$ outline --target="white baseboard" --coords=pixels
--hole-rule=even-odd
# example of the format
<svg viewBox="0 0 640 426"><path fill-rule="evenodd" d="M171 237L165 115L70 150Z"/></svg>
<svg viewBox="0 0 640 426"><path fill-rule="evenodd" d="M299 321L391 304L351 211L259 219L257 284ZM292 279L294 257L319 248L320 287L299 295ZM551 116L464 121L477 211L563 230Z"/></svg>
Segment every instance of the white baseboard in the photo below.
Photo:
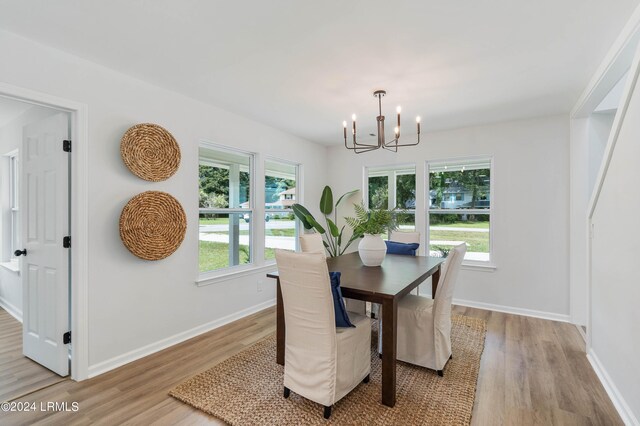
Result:
<svg viewBox="0 0 640 426"><path fill-rule="evenodd" d="M587 354L587 358L599 379L625 425L629 425L638 426L640 423L620 393L609 375L604 368L599 359L591 348Z"/></svg>
<svg viewBox="0 0 640 426"><path fill-rule="evenodd" d="M586 345L587 339L586 333L585 331L580 324L573 323L576 327L578 331L583 339Z"/></svg>
<svg viewBox="0 0 640 426"><path fill-rule="evenodd" d="M88 367L88 377L91 378L107 372L119 367L177 344L237 320L275 305L275 299L274 299L253 306L227 316L196 327L142 347Z"/></svg>
<svg viewBox="0 0 640 426"><path fill-rule="evenodd" d="M2 308L8 313L21 323L22 323L22 311L14 305L9 302L5 299L1 297L0 298L0 307Z"/></svg>
<svg viewBox="0 0 640 426"><path fill-rule="evenodd" d="M568 315L548 312L514 307L472 301L457 299L453 299L453 304L462 306L494 311L512 314L532 317L563 322L570 322L570 316Z"/></svg>

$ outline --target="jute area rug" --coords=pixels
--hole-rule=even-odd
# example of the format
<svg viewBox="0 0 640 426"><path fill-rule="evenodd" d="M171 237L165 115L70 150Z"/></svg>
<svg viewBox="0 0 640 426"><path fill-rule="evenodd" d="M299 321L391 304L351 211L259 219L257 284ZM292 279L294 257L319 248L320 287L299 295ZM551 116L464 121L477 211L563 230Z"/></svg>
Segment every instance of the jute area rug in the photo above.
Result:
<svg viewBox="0 0 640 426"><path fill-rule="evenodd" d="M394 409L381 405L381 362L372 344L371 379L369 384L362 383L334 406L330 421L324 420L322 407L297 395L292 391L288 399L283 398L283 367L275 363L276 342L274 334L262 340L251 347L208 370L184 382L171 391L170 395L192 406L233 425L325 425L329 424L364 425L466 425L470 423L481 356L483 351L486 331L485 320L463 316L453 315L452 320L452 345L453 359L448 362L442 378L434 371L401 362L397 362L397 401ZM377 341L375 323L372 343Z"/></svg>

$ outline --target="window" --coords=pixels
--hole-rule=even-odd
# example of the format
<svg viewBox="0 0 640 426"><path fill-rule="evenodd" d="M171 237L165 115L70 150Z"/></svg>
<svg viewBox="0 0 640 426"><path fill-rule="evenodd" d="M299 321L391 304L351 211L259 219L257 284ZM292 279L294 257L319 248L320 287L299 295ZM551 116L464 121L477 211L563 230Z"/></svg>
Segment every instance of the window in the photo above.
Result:
<svg viewBox="0 0 640 426"><path fill-rule="evenodd" d="M2 185L0 192L3 196L2 199L1 212L3 219L0 223L2 224L1 234L7 237L2 239L2 244L0 248L0 252L1 256L0 261L4 267L16 272L19 271L19 263L18 258L13 254L16 250L21 249L19 199L19 159L18 150L14 150L0 157L1 165L0 169L1 173L0 181Z"/></svg>
<svg viewBox="0 0 640 426"><path fill-rule="evenodd" d="M202 143L199 149L199 272L203 273L252 263L253 258L251 241L253 212L252 185L253 155L246 153L220 148L207 143Z"/></svg>
<svg viewBox="0 0 640 426"><path fill-rule="evenodd" d="M403 212L397 216L398 223L400 230L406 230L415 231L415 225L416 187L415 170L415 166L402 166L367 168L367 192L368 208L380 208L397 209Z"/></svg>
<svg viewBox="0 0 640 426"><path fill-rule="evenodd" d="M428 211L427 218L429 250L431 255L444 255L454 246L464 242L468 245L465 260L469 263L491 262L491 215L492 205L491 201L492 163L491 158L427 162L428 180Z"/></svg>
<svg viewBox="0 0 640 426"><path fill-rule="evenodd" d="M297 197L298 165L275 160L265 160L265 241L264 260L275 260L275 248L296 250L298 231L297 224L291 206L298 202Z"/></svg>
<svg viewBox="0 0 640 426"><path fill-rule="evenodd" d="M19 209L19 164L18 155L17 151L9 155L9 205L11 221L10 222L11 247L10 249L11 257L15 258L14 252L20 249Z"/></svg>

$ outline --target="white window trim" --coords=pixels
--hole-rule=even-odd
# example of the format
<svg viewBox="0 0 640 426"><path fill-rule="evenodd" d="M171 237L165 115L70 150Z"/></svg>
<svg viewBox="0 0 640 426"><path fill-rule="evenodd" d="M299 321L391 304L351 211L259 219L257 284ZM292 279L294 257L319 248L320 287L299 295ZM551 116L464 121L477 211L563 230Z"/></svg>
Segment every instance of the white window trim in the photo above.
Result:
<svg viewBox="0 0 640 426"><path fill-rule="evenodd" d="M198 255L196 263L197 278L194 283L198 286L203 286L228 280L234 276L242 276L260 268L256 263L254 223L252 219L249 224L249 243L250 262L246 264L231 266L210 271L199 272L199 259L200 253L198 248ZM253 219L260 213L256 211L255 204L255 166L257 153L217 144L206 140L201 140L198 147L212 150L245 155L249 157L249 208L244 209L240 208L213 209L201 208L197 209L196 231L199 234L199 223L200 214L204 209L211 212L230 213L249 213ZM198 154L198 165L201 165L201 159ZM195 238L199 245L199 235Z"/></svg>
<svg viewBox="0 0 640 426"><path fill-rule="evenodd" d="M266 162L276 162L296 167L295 168L296 194L296 204L303 204L303 192L301 182L301 172L302 166L300 163L271 156L264 156L264 163L263 173L266 178ZM295 225L295 250L300 251L299 242L300 228L301 224L299 220L294 219ZM293 213L293 209L267 209L263 204L264 214L279 213ZM266 247L263 246L262 260L265 265L272 269L276 262L274 259L267 260L265 257ZM266 238L266 229L264 234L262 237L264 242Z"/></svg>
<svg viewBox="0 0 640 426"><path fill-rule="evenodd" d="M489 261L463 260L462 269L480 271L491 272L497 269L494 252L495 218L494 208L496 200L495 187L495 163L493 155L479 155L477 156L453 157L438 159L433 159L425 161L424 187L425 189L424 193L425 201L424 207L425 223L425 251L429 253L430 237L430 213L434 212L451 213L451 209L429 209L430 189L430 164L437 163L452 163L464 161L483 160L489 160L491 173L490 178L490 186L491 200L489 209L472 209L463 211L480 214L489 214L490 221L489 244Z"/></svg>
<svg viewBox="0 0 640 426"><path fill-rule="evenodd" d="M20 267L19 258L14 255L14 251L17 250L20 242L20 235L14 236L14 232L19 232L20 211L19 194L17 195L15 186L20 184L15 181L20 179L20 160L19 149L15 149L3 155L8 163L8 179L6 183L8 192L9 205L7 209L9 222L8 226L3 226L4 230L8 230L9 236L9 253L2 253L2 259L6 259L0 265L13 272L20 272ZM10 166L12 161L16 162L15 169ZM14 248L14 237L16 244ZM15 171L15 176L11 173Z"/></svg>

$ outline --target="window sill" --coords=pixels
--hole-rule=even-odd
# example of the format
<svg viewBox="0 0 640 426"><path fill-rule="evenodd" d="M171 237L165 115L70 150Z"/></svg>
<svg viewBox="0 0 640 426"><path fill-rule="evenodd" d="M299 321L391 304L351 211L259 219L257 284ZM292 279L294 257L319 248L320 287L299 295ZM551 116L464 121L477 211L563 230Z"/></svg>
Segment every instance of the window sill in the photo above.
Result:
<svg viewBox="0 0 640 426"><path fill-rule="evenodd" d="M0 263L0 266L12 272L19 274L20 272L19 262L15 261L10 261L8 262L4 262Z"/></svg>
<svg viewBox="0 0 640 426"><path fill-rule="evenodd" d="M461 269L466 270L486 272L493 272L497 269L496 265L489 262L476 263L474 262L463 262L461 268Z"/></svg>
<svg viewBox="0 0 640 426"><path fill-rule="evenodd" d="M209 274L204 274L195 281L196 286L201 287L219 283L246 276L274 271L277 269L275 263L259 266L252 266L240 269L236 269L232 271L224 271L227 273Z"/></svg>

